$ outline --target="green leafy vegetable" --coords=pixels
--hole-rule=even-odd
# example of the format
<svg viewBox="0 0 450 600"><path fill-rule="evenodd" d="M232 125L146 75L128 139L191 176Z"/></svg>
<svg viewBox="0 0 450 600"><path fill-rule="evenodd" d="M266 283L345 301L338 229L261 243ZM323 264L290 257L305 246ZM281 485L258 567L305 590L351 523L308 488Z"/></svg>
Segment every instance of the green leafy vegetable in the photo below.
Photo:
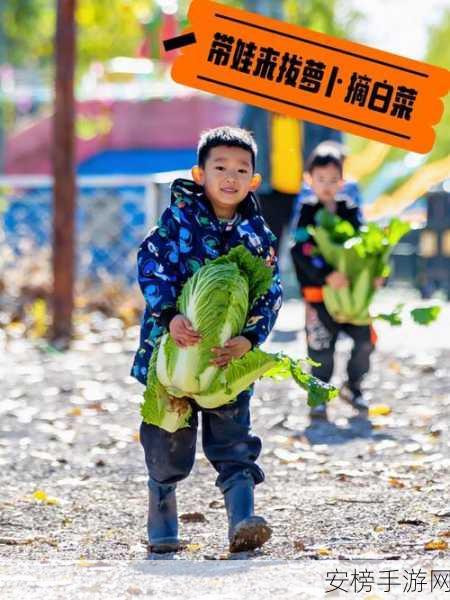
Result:
<svg viewBox="0 0 450 600"><path fill-rule="evenodd" d="M436 305L434 306L426 307L422 307L411 309L409 314L415 323L425 326L430 324L437 319L441 311L441 307ZM393 326L399 326L403 324L402 313L404 309L404 304L399 304L391 313L385 314L378 314L373 316L372 319L378 319L387 321Z"/></svg>
<svg viewBox="0 0 450 600"><path fill-rule="evenodd" d="M430 307L423 307L414 309L410 311L411 316L416 323L422 325L427 325L431 323L437 319L441 311L441 306L432 306Z"/></svg>
<svg viewBox="0 0 450 600"><path fill-rule="evenodd" d="M203 408L215 408L232 402L238 394L247 388L262 376L280 379L291 377L308 392L308 404L316 405L329 400L337 394L335 388L322 382L302 370L302 361L295 361L282 354L270 354L256 348L237 360L233 360L224 369L211 364L212 347L221 346L229 339L241 333L247 320L248 311L253 303L271 287L272 273L261 258L255 257L243 245L234 248L226 255L205 264L185 283L177 302L178 310L187 317L202 337L200 342L193 346L178 348L168 333L164 334L152 354L141 413L145 422L151 423L171 432L189 425L192 399Z"/></svg>
<svg viewBox="0 0 450 600"><path fill-rule="evenodd" d="M389 258L393 248L410 229L410 225L396 218L391 220L387 227L382 227L375 223L367 223L357 233L350 223L324 209L318 212L315 227L310 228L320 253L328 264L338 271L346 275L350 282L349 286L337 290L328 285L324 286L324 301L328 311L337 322L350 323L358 325L369 324L372 320L369 309L375 293L375 278L386 277L390 271Z"/></svg>
<svg viewBox="0 0 450 600"><path fill-rule="evenodd" d="M404 308L404 304L398 304L395 308L391 313L381 313L374 316L373 315L373 319L378 319L386 321L392 326L402 326L402 321L401 314Z"/></svg>

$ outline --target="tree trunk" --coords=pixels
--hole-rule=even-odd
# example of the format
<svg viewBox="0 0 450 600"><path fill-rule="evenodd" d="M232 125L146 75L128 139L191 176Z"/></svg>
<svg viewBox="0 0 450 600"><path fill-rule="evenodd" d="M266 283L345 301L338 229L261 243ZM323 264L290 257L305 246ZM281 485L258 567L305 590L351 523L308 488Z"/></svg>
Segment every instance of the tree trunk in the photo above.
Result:
<svg viewBox="0 0 450 600"><path fill-rule="evenodd" d="M55 105L53 129L53 167L54 181L53 232L53 313L52 340L61 348L68 348L72 332L72 320L75 266L75 173L74 140L75 104L74 95L75 43L75 24L74 20L76 0L57 0L57 18L55 48L56 71L55 88Z"/></svg>

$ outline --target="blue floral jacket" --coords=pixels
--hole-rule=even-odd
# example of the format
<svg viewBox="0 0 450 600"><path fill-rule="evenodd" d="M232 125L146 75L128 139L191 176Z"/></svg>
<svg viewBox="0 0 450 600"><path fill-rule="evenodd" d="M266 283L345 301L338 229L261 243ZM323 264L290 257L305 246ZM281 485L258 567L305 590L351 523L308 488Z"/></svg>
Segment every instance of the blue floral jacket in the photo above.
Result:
<svg viewBox="0 0 450 600"><path fill-rule="evenodd" d="M213 259L228 252L232 247L242 244L255 255L262 257L273 270L273 283L268 292L259 298L249 312L246 324L242 332L254 346L263 343L274 325L282 301L282 290L274 247L275 237L268 228L260 212L255 198L251 192L240 204L234 221L223 223L217 218L201 187L188 179L176 179L171 186L171 204L162 214L156 227L151 230L138 250L138 280L147 305L141 326L140 345L135 356L131 374L145 386L150 356L157 340L167 329L171 319L176 313L176 301L183 285L208 259Z"/></svg>

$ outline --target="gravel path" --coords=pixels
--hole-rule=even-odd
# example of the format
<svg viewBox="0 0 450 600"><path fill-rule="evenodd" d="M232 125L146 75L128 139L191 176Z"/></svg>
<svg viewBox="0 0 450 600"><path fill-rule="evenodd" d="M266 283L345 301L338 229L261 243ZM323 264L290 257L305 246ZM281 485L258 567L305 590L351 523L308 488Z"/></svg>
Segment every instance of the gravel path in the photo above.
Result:
<svg viewBox="0 0 450 600"><path fill-rule="evenodd" d="M442 321L428 330L425 337L432 343L421 343L421 329L407 323L401 335L381 326L383 339L366 383L374 414L366 421L355 416L350 407L336 399L330 407L331 423L313 427L309 426L304 393L290 383L259 382L253 402L253 428L263 439L262 465L267 481L256 489L256 509L273 525L273 537L264 549L246 558L267 559L410 559L423 556L448 559L450 538L450 435L450 342L439 342L450 317L448 305ZM142 387L127 375L137 343L137 328L123 329L121 321L95 314L77 323L78 337L69 353L50 352L44 345L21 338L20 328L0 331L0 351L5 358L0 366L0 487L0 555L2 559L134 560L145 559L146 473L138 433ZM226 519L222 495L214 486L215 474L199 447L196 463L190 478L179 485L181 536L188 544L178 558L217 560L227 558ZM304 352L301 303L287 302L268 347L301 356ZM338 349L337 383L342 379L343 361L348 351L348 342L342 339Z"/></svg>

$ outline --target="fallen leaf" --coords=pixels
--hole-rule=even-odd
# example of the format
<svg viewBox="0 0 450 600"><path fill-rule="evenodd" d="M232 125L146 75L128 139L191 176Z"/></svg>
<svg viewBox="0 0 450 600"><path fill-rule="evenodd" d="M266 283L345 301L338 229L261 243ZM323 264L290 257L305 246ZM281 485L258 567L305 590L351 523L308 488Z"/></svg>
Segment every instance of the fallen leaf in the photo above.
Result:
<svg viewBox="0 0 450 600"><path fill-rule="evenodd" d="M199 512L194 512L190 513L185 513L180 515L180 520L185 523L200 523L207 522L207 520L204 514Z"/></svg>
<svg viewBox="0 0 450 600"><path fill-rule="evenodd" d="M393 487L400 488L404 488L405 486L405 484L401 481L395 478L389 478L387 483Z"/></svg>
<svg viewBox="0 0 450 600"><path fill-rule="evenodd" d="M41 338L45 337L48 328L49 320L48 315L47 304L45 300L39 297L32 305L30 309L30 313L33 321L30 332L31 337L36 338Z"/></svg>
<svg viewBox="0 0 450 600"><path fill-rule="evenodd" d="M328 556L332 554L331 550L327 548L323 547L317 550L317 553L322 556Z"/></svg>
<svg viewBox="0 0 450 600"><path fill-rule="evenodd" d="M43 490L36 490L32 495L33 499L34 499L39 502L42 502L49 505L56 505L60 503L58 499L53 497L49 497L45 491Z"/></svg>
<svg viewBox="0 0 450 600"><path fill-rule="evenodd" d="M450 517L450 509L445 509L447 510L441 511L438 513L432 513L436 516L440 518L445 518Z"/></svg>
<svg viewBox="0 0 450 600"><path fill-rule="evenodd" d="M398 524L405 525L410 525L417 526L423 525L427 524L423 521L419 519L403 519L398 521Z"/></svg>
<svg viewBox="0 0 450 600"><path fill-rule="evenodd" d="M274 451L274 455L282 461L282 462L287 463L296 462L300 459L300 455L298 454L282 448L276 448Z"/></svg>
<svg viewBox="0 0 450 600"><path fill-rule="evenodd" d="M47 538L24 538L20 539L14 538L0 538L0 544L11 545L27 545L35 543L47 544L57 548L58 544L57 541Z"/></svg>
<svg viewBox="0 0 450 600"><path fill-rule="evenodd" d="M127 588L127 593L131 594L132 595L140 595L144 592L137 586L129 586L131 587Z"/></svg>
<svg viewBox="0 0 450 600"><path fill-rule="evenodd" d="M374 405L369 408L369 416L386 416L390 414L392 410L391 407L385 404L376 404L378 405Z"/></svg>
<svg viewBox="0 0 450 600"><path fill-rule="evenodd" d="M91 567L96 566L96 561L90 561L85 559L81 559L76 562L77 566L82 567Z"/></svg>
<svg viewBox="0 0 450 600"><path fill-rule="evenodd" d="M76 407L72 407L68 412L68 416L81 416L82 412L81 408L78 406L74 406Z"/></svg>
<svg viewBox="0 0 450 600"><path fill-rule="evenodd" d="M294 544L294 549L298 551L303 551L307 548L302 540L295 540L293 546Z"/></svg>
<svg viewBox="0 0 450 600"><path fill-rule="evenodd" d="M389 363L388 367L390 370L397 374L399 374L401 371L401 364L397 361L393 360Z"/></svg>
<svg viewBox="0 0 450 600"><path fill-rule="evenodd" d="M186 546L186 550L190 552L198 552L201 548L201 544L195 543L191 544L189 544Z"/></svg>
<svg viewBox="0 0 450 600"><path fill-rule="evenodd" d="M9 538L1 537L0 540L0 546L1 544L8 545L25 545L33 543L33 539L29 538L18 539L16 538Z"/></svg>
<svg viewBox="0 0 450 600"><path fill-rule="evenodd" d="M90 402L86 407L87 409L96 411L97 412L108 412L106 408L103 405L101 401Z"/></svg>
<svg viewBox="0 0 450 600"><path fill-rule="evenodd" d="M425 550L446 550L448 547L448 543L444 540L439 539L435 539L428 542L424 545Z"/></svg>
<svg viewBox="0 0 450 600"><path fill-rule="evenodd" d="M450 530L444 530L446 531L439 532L438 535L440 535L442 537L450 537Z"/></svg>
<svg viewBox="0 0 450 600"><path fill-rule="evenodd" d="M134 433L133 431L132 437L133 441L138 442L140 442L140 435L139 431L135 431Z"/></svg>

